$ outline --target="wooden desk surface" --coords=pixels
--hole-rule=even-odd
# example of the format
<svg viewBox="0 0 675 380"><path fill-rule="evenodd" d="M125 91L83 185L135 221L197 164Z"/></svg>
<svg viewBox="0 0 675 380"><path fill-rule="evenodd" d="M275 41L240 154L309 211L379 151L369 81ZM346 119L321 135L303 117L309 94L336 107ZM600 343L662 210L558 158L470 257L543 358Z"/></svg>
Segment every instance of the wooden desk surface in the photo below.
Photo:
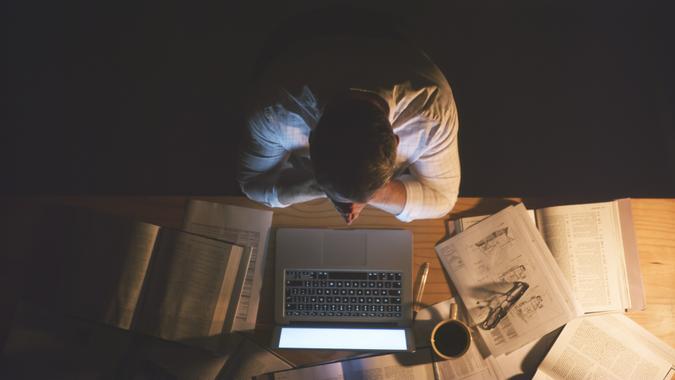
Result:
<svg viewBox="0 0 675 380"><path fill-rule="evenodd" d="M632 206L639 253L647 300L647 309L639 312L631 312L627 315L671 346L675 348L675 199L632 199ZM402 223L390 215L372 208L366 208L360 217L349 228L407 228L413 232L415 269L418 273L420 266L427 261L432 264L422 302L429 305L447 299L451 296L447 277L433 249L436 244L448 237L446 221L458 217L496 212L507 205L519 202L519 198L504 199L460 198L455 208L447 218ZM60 197L39 200L84 206L104 212L131 217L148 222L170 227L180 227L188 197ZM320 200L274 210L273 227L298 227L347 228L328 201ZM272 322L273 292L270 287L264 287L259 320L259 331L257 338L263 341L268 340ZM195 197L203 200L260 208L261 206L241 197ZM305 362L305 353L296 351L282 353L295 363ZM336 355L318 353L311 361L331 359ZM37 199L20 199L12 202L34 203ZM267 265L266 278L272 274L272 265Z"/></svg>

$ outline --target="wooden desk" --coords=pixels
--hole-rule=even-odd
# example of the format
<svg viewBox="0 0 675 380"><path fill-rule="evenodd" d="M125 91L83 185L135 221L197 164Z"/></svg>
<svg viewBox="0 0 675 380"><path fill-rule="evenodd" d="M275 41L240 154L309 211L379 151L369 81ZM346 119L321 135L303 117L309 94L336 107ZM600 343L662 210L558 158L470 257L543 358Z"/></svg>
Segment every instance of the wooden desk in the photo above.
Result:
<svg viewBox="0 0 675 380"><path fill-rule="evenodd" d="M646 311L628 313L630 317L670 345L675 347L675 199L633 199L632 204L641 265L647 299ZM451 297L447 277L434 251L434 245L448 237L446 220L464 216L485 214L495 212L508 205L522 201L518 198L504 199L460 198L454 210L444 219L425 220L403 223L383 212L368 207L350 228L407 228L413 232L415 271L426 261L432 263L422 302L426 304L432 304ZM180 227L187 197L59 197L39 200L83 206L113 214L122 215L169 227ZM315 201L275 210L272 227L302 227L343 228L347 227L328 201ZM272 326L273 290L269 286L264 288L259 317L259 330L255 338L263 342L269 342L269 332ZM282 353L295 363L331 359L345 354L343 353L316 353L308 360L307 352L287 351ZM246 199L239 197L197 197L205 200L251 207L262 207ZM14 206L34 204L36 199L12 200ZM266 279L272 275L271 254L266 273Z"/></svg>

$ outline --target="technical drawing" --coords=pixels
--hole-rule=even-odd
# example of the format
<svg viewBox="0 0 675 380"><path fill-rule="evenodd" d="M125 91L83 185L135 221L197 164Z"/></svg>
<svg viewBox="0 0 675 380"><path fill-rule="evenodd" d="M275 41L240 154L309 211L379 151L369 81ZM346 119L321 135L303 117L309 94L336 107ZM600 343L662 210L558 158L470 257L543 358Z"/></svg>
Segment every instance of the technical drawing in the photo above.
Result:
<svg viewBox="0 0 675 380"><path fill-rule="evenodd" d="M465 265L463 261L459 255L453 255L448 258L448 264L453 272L465 269Z"/></svg>
<svg viewBox="0 0 675 380"><path fill-rule="evenodd" d="M503 282L514 283L512 282L520 281L526 278L526 269L524 265L518 265L510 268L499 276L499 280Z"/></svg>
<svg viewBox="0 0 675 380"><path fill-rule="evenodd" d="M499 248L509 243L515 239L508 234L508 227L503 228L495 231L479 241L474 244L484 253L491 253L495 248Z"/></svg>
<svg viewBox="0 0 675 380"><path fill-rule="evenodd" d="M518 305L514 306L514 310L517 316L525 322L527 322L536 315L538 309L544 308L543 298L539 295L535 295L519 303Z"/></svg>
<svg viewBox="0 0 675 380"><path fill-rule="evenodd" d="M504 293L497 292L493 295L481 301L477 301L475 306L485 310L485 318L478 324L480 328L487 330L494 329L499 323L508 313L510 309L514 306L527 290L529 288L529 284L519 281L515 281L511 289Z"/></svg>

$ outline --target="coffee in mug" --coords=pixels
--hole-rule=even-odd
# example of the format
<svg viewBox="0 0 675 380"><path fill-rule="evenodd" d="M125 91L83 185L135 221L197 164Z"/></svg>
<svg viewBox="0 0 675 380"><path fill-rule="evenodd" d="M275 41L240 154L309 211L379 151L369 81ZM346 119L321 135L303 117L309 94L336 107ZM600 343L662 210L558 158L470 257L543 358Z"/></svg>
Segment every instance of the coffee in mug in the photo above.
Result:
<svg viewBox="0 0 675 380"><path fill-rule="evenodd" d="M437 355L445 359L455 359L460 357L469 350L471 342L471 334L468 326L461 321L457 319L457 305L453 303L450 308L450 318L440 322L434 327L430 338L432 348Z"/></svg>

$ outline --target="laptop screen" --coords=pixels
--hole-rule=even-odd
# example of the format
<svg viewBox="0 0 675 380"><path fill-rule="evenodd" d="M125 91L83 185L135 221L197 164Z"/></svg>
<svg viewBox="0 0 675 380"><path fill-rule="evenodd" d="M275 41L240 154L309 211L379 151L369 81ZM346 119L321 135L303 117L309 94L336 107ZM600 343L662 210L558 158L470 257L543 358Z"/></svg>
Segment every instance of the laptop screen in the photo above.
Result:
<svg viewBox="0 0 675 380"><path fill-rule="evenodd" d="M311 349L365 350L388 350L392 351L399 350L404 351L408 349L406 338L406 330L402 328L327 328L305 327L281 327L278 348Z"/></svg>

